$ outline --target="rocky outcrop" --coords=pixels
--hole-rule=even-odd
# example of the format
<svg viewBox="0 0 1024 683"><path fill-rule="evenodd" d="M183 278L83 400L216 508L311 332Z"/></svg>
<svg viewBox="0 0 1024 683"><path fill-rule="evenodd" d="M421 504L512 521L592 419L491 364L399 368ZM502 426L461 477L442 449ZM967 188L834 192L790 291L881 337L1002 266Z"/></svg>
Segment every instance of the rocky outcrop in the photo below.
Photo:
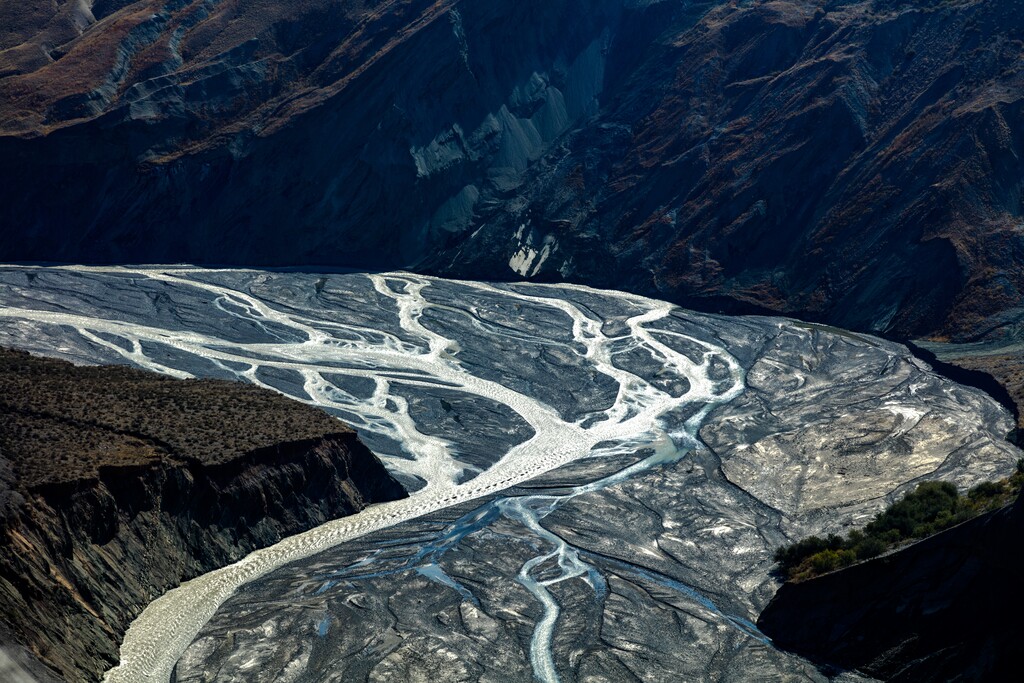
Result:
<svg viewBox="0 0 1024 683"><path fill-rule="evenodd" d="M0 556L0 620L7 635L69 681L94 681L117 660L117 646L127 626L149 602L182 581L240 559L249 552L342 515L358 511L371 502L404 497L404 492L352 433L341 433L259 450L228 463L212 466L166 462L154 465L101 468L99 478L40 486L25 493L17 505L8 505L0 525L4 549Z"/></svg>
<svg viewBox="0 0 1024 683"><path fill-rule="evenodd" d="M0 234L0 259L287 264L406 267L461 277L566 279L646 293L704 309L780 311L860 330L964 338L1005 332L1020 320L1022 151L1020 47L1024 22L1016 4L964 0L923 5L895 0L790 0L690 3L622 0L337 2L322 0L254 5L233 0L67 3L58 9L5 7L0 38L0 223L18 227Z"/></svg>
<svg viewBox="0 0 1024 683"><path fill-rule="evenodd" d="M93 681L117 661L119 643L126 628L150 601L187 579L239 560L251 551L377 502L405 497L405 492L350 429L325 413L264 389L221 380L179 380L126 367L87 367L0 348L0 642L40 680Z"/></svg>
<svg viewBox="0 0 1024 683"><path fill-rule="evenodd" d="M1019 674L1019 631L1009 626L1024 607L1024 599L1018 587L1024 556L1020 540L1024 535L1024 498L1013 505L970 521L890 555L811 580L783 585L758 620L758 626L779 646L802 654L831 667L859 670L881 679L904 682L1014 680Z"/></svg>

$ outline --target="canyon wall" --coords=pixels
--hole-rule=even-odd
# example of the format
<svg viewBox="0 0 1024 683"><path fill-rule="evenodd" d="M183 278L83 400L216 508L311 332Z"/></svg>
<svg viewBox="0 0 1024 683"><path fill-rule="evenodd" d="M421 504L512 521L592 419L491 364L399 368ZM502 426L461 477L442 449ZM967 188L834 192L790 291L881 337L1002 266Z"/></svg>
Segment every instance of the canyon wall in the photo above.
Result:
<svg viewBox="0 0 1024 683"><path fill-rule="evenodd" d="M706 310L780 312L873 332L966 339L1011 333L1021 317L1022 208L1021 49L1024 21L1020 3L811 0L677 2L602 0L464 2L424 0L272 3L147 1L94 3L89 11L14 12L0 38L0 219L0 260L178 262L407 268L474 279L562 279L641 292Z"/></svg>
<svg viewBox="0 0 1024 683"><path fill-rule="evenodd" d="M316 440L288 443L254 452L233 462L211 467L171 464L101 469L99 479L45 486L31 491L0 522L5 551L0 554L0 632L27 648L68 681L94 681L118 661L118 643L127 626L149 602L183 581L240 559L251 551L333 519L359 510L372 502L403 497L405 493L352 434L335 434Z"/></svg>

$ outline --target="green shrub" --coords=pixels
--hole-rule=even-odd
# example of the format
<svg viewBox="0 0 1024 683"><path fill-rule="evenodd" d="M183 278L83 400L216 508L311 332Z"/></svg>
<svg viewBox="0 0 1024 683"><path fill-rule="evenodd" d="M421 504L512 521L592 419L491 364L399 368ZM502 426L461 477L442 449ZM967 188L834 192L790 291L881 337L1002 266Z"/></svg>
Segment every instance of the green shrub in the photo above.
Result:
<svg viewBox="0 0 1024 683"><path fill-rule="evenodd" d="M927 530L929 526L944 511L950 516L956 512L959 500L959 495L954 485L947 482L924 482L915 490L877 516L866 528L868 535L879 536L893 530L899 531L899 538L909 538L918 535L917 530Z"/></svg>
<svg viewBox="0 0 1024 683"><path fill-rule="evenodd" d="M877 556L883 553L887 548L887 544L880 539L875 537L868 537L855 546L856 555L858 560L866 560Z"/></svg>
<svg viewBox="0 0 1024 683"><path fill-rule="evenodd" d="M977 501L986 498L997 496L1004 492L1006 485L1002 482L984 482L970 489L967 496L973 501Z"/></svg>
<svg viewBox="0 0 1024 683"><path fill-rule="evenodd" d="M1012 501L1024 485L1024 459L1018 461L1018 471L1007 479L996 482L986 482L973 487L966 496L960 496L955 486L947 482L925 482L875 517L863 530L852 530L845 538L833 534L825 538L813 536L776 550L775 557L779 571L791 580L801 580L839 569L854 563L876 557L892 547L913 538L923 538L965 521L985 511L995 509Z"/></svg>

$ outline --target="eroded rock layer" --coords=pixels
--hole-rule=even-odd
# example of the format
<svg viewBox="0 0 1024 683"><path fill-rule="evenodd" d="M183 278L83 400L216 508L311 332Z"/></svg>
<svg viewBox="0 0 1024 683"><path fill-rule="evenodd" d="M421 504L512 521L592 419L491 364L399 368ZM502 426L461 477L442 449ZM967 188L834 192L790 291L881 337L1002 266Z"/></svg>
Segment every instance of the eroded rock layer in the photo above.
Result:
<svg viewBox="0 0 1024 683"><path fill-rule="evenodd" d="M73 368L69 363L0 350L4 396L0 400L0 636L7 646L22 647L24 660L42 680L93 681L117 661L118 646L127 626L151 600L183 581L237 560L255 549L365 507L369 503L402 497L406 494L348 428L327 416L263 390L222 381L184 382L124 368ZM99 398L91 391L98 386L117 394ZM281 439L280 428L290 429L293 439ZM121 421L134 426L126 430L114 426ZM157 438L166 434L177 447ZM211 426L219 429L215 435L203 433ZM20 394L9 391L24 382ZM152 403L165 403L163 412Z"/></svg>

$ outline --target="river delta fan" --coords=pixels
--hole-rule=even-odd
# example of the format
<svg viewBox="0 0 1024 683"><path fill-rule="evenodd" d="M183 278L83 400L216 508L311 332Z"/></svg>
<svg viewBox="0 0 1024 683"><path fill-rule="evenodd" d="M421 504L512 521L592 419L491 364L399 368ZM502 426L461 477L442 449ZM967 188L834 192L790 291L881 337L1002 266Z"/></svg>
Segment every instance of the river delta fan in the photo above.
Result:
<svg viewBox="0 0 1024 683"><path fill-rule="evenodd" d="M924 475L968 485L1013 471L1017 451L1001 439L1012 420L992 399L931 374L902 347L881 340L783 320L700 315L641 297L574 286L502 285L448 281L403 273L333 275L183 268L32 268L0 267L0 341L103 362L118 359L166 374L229 377L270 387L349 421L412 493L407 500L381 504L251 554L235 565L205 575L155 601L129 629L110 681L131 681L146 669L197 682L214 666L222 680L248 680L251 660L272 680L290 666L317 677L339 667L396 680L441 672L453 677L499 671L514 680L567 680L568 653L578 651L592 675L702 678L753 672L816 678L814 666L772 647L751 624L773 590L771 554L784 540L837 531L843 520L872 513L884 497ZM69 287L89 295L57 311L42 302ZM390 628L404 635L378 650L365 645ZM663 640L674 632L677 646L666 653ZM365 652L338 660L335 652Z"/></svg>

